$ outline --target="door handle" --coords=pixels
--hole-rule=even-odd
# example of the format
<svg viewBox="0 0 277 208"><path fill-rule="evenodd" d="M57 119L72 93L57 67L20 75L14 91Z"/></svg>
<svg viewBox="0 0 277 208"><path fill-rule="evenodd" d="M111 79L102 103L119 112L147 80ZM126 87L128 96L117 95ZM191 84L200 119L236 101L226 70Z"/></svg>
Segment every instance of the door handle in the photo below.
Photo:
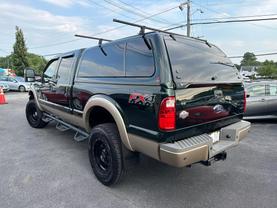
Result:
<svg viewBox="0 0 277 208"><path fill-rule="evenodd" d="M264 98L259 101L264 102L266 101L266 100Z"/></svg>

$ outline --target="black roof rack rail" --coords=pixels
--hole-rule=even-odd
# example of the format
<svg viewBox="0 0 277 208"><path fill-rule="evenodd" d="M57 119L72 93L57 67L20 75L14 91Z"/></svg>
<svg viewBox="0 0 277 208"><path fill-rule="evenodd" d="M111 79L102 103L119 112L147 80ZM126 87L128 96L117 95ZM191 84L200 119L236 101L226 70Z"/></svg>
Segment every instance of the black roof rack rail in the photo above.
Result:
<svg viewBox="0 0 277 208"><path fill-rule="evenodd" d="M112 40L102 38L98 38L96 37L83 35L75 34L75 37L87 38L88 39L98 40L102 42L103 41L111 42Z"/></svg>
<svg viewBox="0 0 277 208"><path fill-rule="evenodd" d="M174 33L164 30L159 29L146 26L137 24L135 23L125 21L116 19L113 19L113 22L115 22L119 23L124 24L135 27L139 27L140 29L140 30L139 34L141 35L145 34L145 29L146 29L159 32L163 33L168 34L174 39L176 39L172 36L175 35L185 37L190 39L194 39L197 40L202 41L208 45L210 48L211 46L211 45L207 40L194 37L188 37L188 36L176 33Z"/></svg>
<svg viewBox="0 0 277 208"><path fill-rule="evenodd" d="M112 40L102 38L98 38L96 37L83 35L75 34L76 37L86 38L96 40L98 40L98 46L101 50L104 55L107 56L107 54L104 50L102 46L102 43L103 41L112 42Z"/></svg>
<svg viewBox="0 0 277 208"><path fill-rule="evenodd" d="M185 36L180 34L179 34L166 31L155 28L150 27L142 25L140 25L138 24L125 21L116 19L113 19L113 22L115 22L119 23L124 24L135 27L139 27L140 29L140 30L139 34L142 35L145 33L145 29L155 31L164 33L172 35L174 35Z"/></svg>

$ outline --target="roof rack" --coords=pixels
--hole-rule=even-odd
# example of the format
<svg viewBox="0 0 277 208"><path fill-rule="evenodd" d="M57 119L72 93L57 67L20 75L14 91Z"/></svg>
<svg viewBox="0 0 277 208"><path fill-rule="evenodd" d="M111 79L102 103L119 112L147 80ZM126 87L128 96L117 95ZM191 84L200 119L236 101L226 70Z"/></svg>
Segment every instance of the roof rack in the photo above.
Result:
<svg viewBox="0 0 277 208"><path fill-rule="evenodd" d="M140 30L139 34L141 35L145 34L145 29L164 33L171 35L175 35L184 36L184 35L179 34L166 31L155 28L150 27L142 25L140 25L138 24L125 21L116 19L113 19L113 22L115 22L119 23L124 24L135 27L139 27L140 29Z"/></svg>
<svg viewBox="0 0 277 208"><path fill-rule="evenodd" d="M98 45L104 55L107 56L107 54L104 50L102 46L102 43L103 41L112 42L112 40L102 38L98 38L96 37L83 35L75 34L75 37L87 38L89 39L98 40Z"/></svg>
<svg viewBox="0 0 277 208"><path fill-rule="evenodd" d="M90 39L98 40L102 42L103 41L111 42L112 40L102 38L98 38L96 37L83 35L75 34L75 37L78 37Z"/></svg>
<svg viewBox="0 0 277 208"><path fill-rule="evenodd" d="M140 35L144 35L145 33L145 29L146 29L159 32L167 34L169 34L171 38L175 39L173 35L183 36L184 37L197 40L205 42L209 47L211 47L210 43L206 40L194 37L189 37L181 34L175 33L170 32L165 30L161 30L156 28L148 27L149 26L140 25L138 24L125 21L116 19L113 19L113 22L115 22L131 26L135 27L139 27L140 29L139 35L140 33Z"/></svg>

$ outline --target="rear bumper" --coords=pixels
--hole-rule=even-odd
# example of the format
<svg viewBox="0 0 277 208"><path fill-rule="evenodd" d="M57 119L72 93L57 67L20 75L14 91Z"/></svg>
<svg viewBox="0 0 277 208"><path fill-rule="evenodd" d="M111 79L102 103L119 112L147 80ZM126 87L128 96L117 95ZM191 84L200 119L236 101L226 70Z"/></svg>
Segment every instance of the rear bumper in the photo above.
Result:
<svg viewBox="0 0 277 208"><path fill-rule="evenodd" d="M160 160L170 165L178 167L183 167L197 162L206 161L223 152L239 144L242 139L245 138L249 131L250 127L250 122L245 121L241 121L234 124L225 127L220 130L219 137L219 141L213 143L213 138L208 134L204 134L197 136L189 138L176 142L172 143L160 144L160 150L159 148L160 156Z"/></svg>
<svg viewBox="0 0 277 208"><path fill-rule="evenodd" d="M221 153L239 144L242 139L245 138L249 131L250 127L250 122L245 121L241 121L228 126L222 128L219 132L219 140L213 143L213 138L208 134L204 134L185 139L171 143L159 143L140 137L136 135L129 134L130 142L134 150L138 151L167 164L177 167L183 167L194 163L207 161Z"/></svg>

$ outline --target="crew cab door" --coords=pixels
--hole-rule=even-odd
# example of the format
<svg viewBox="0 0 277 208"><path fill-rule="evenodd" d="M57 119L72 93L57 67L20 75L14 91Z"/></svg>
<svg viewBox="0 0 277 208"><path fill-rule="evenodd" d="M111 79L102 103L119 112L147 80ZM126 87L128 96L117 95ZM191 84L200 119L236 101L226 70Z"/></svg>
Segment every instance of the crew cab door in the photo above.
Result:
<svg viewBox="0 0 277 208"><path fill-rule="evenodd" d="M43 84L41 89L42 99L44 103L53 108L58 108L61 110L70 112L69 99L70 101L71 91L72 79L73 69L74 55L73 54L64 56L59 59L52 61L44 73L43 78Z"/></svg>
<svg viewBox="0 0 277 208"><path fill-rule="evenodd" d="M56 104L64 106L68 108L70 107L69 102L71 94L71 81L73 70L74 55L69 55L69 56L65 56L61 58L59 66L57 70L56 81L55 79L55 84L52 88L53 98L54 98L53 102Z"/></svg>

